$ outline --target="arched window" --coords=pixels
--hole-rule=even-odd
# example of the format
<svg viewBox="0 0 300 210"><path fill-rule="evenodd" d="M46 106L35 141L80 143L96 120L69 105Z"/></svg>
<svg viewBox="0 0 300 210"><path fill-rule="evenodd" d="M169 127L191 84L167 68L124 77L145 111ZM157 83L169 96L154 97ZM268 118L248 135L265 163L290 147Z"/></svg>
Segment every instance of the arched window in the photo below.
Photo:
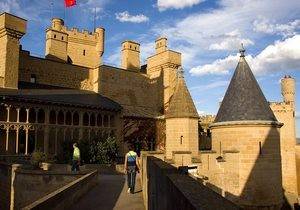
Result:
<svg viewBox="0 0 300 210"><path fill-rule="evenodd" d="M16 122L17 120L17 111L15 107L10 107L9 121L12 122Z"/></svg>

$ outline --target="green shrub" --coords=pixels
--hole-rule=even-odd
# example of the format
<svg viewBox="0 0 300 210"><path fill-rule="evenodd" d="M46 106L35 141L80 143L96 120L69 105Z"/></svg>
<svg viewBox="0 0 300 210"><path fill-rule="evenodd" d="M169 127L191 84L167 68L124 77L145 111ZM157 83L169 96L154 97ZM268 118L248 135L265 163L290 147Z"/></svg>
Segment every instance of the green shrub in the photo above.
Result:
<svg viewBox="0 0 300 210"><path fill-rule="evenodd" d="M47 158L46 154L42 152L39 150L35 151L34 151L31 156L31 161L30 159L31 164L35 167L39 167L40 165L40 163L44 162L48 159Z"/></svg>

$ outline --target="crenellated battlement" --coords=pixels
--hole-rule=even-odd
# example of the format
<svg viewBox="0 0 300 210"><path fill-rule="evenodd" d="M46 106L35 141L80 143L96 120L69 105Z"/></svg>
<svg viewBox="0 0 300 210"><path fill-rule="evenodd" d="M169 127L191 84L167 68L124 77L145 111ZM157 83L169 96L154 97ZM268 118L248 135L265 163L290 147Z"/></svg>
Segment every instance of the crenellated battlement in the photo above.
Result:
<svg viewBox="0 0 300 210"><path fill-rule="evenodd" d="M69 28L64 25L64 21L59 18L53 18L51 27L46 30L46 59L57 60L62 61L78 65L87 67L94 68L99 66L101 62L101 58L104 52L104 35L105 31L103 27L96 28L94 32L91 32L85 29L80 30L77 28Z"/></svg>

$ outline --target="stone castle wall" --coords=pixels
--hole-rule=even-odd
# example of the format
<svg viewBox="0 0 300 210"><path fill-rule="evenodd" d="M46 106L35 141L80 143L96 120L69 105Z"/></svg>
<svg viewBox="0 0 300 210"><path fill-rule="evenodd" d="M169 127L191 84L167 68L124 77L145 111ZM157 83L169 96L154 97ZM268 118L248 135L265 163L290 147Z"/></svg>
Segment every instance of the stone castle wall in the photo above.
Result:
<svg viewBox="0 0 300 210"><path fill-rule="evenodd" d="M90 81L90 75L92 70L88 68L80 66L72 65L60 62L30 56L28 52L22 51L20 55L19 77L19 81L23 81L30 82L31 75L35 75L37 83L68 88L91 90L93 89L92 83Z"/></svg>
<svg viewBox="0 0 300 210"><path fill-rule="evenodd" d="M292 104L288 103L280 102L282 103L271 103L270 106L274 113L278 121L284 123L280 130L281 147L281 151L283 182L283 186L285 190L285 193L290 193L295 195L294 201L295 203L298 195L297 188L296 164L295 149L296 144L295 129L295 117L294 108Z"/></svg>
<svg viewBox="0 0 300 210"><path fill-rule="evenodd" d="M130 108L131 107L136 107L136 110L131 110L134 112L140 110L151 113L159 111L159 107L157 103L158 97L158 87L159 83L155 80L150 80L148 76L144 74L137 72L121 69L109 66L102 65L100 66L99 81L99 87L98 92L121 104L122 106Z"/></svg>
<svg viewBox="0 0 300 210"><path fill-rule="evenodd" d="M166 141L166 158L168 159L172 159L174 150L175 151L188 151L192 152L192 156L194 156L198 155L198 119L194 118L186 118L182 119L176 118L169 118L171 119L166 119L166 139L169 139L169 141Z"/></svg>
<svg viewBox="0 0 300 210"><path fill-rule="evenodd" d="M213 186L217 186L225 195L229 199L241 206L247 207L252 206L262 207L267 205L276 209L282 204L281 171L280 145L279 136L280 138L279 128L267 126L231 126L225 127L212 127L212 149L217 154L205 157L201 157L202 161L202 168L206 169L206 174L202 174L208 177L208 182ZM210 157L214 162L218 156L222 157L219 164L211 164Z"/></svg>

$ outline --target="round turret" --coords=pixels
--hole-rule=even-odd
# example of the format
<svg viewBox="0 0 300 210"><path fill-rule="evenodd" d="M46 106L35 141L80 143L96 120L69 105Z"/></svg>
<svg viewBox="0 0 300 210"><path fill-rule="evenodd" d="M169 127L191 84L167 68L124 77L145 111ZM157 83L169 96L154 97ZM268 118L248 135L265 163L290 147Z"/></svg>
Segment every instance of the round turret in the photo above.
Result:
<svg viewBox="0 0 300 210"><path fill-rule="evenodd" d="M295 100L295 80L291 76L287 75L282 78L281 81L281 91L283 98L284 102L294 102Z"/></svg>
<svg viewBox="0 0 300 210"><path fill-rule="evenodd" d="M95 32L99 35L97 35L98 37L98 41L96 47L97 51L101 54L99 55L102 56L104 52L104 43L105 29L103 28L96 28Z"/></svg>
<svg viewBox="0 0 300 210"><path fill-rule="evenodd" d="M52 21L52 29L59 31L61 31L62 27L63 25L64 27L64 21L62 19L58 18L53 18Z"/></svg>

